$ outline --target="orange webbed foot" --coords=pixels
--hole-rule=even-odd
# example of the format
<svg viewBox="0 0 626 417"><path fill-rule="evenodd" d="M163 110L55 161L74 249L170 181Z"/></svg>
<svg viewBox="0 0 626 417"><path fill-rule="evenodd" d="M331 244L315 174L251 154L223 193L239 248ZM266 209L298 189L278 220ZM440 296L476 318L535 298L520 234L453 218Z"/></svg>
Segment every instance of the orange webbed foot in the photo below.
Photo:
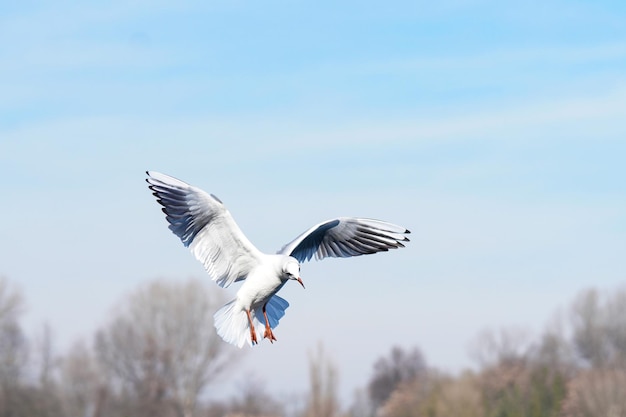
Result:
<svg viewBox="0 0 626 417"><path fill-rule="evenodd" d="M264 338L268 338L270 341L272 343L277 340L273 333L271 328L268 326L266 326L264 334Z"/></svg>
<svg viewBox="0 0 626 417"><path fill-rule="evenodd" d="M266 303L263 307L263 313L265 321L265 327L264 338L268 338L273 345L273 341L277 340L275 337L269 324L269 321L266 310L266 306L267 304Z"/></svg>
<svg viewBox="0 0 626 417"><path fill-rule="evenodd" d="M250 332L251 337L251 341L252 345L258 344L258 342L256 334L254 327L251 327Z"/></svg>

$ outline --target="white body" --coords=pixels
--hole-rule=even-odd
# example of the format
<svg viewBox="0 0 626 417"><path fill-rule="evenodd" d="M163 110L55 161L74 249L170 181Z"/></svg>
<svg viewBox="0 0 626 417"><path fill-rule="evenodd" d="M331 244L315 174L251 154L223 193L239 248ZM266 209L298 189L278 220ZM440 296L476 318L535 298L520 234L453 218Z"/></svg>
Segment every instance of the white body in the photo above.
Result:
<svg viewBox="0 0 626 417"><path fill-rule="evenodd" d="M252 308L261 307L274 295L278 292L283 285L287 282L288 278L282 271L282 266L286 263L288 256L282 255L264 255L265 260L251 270L246 279L237 293L237 304L243 308L249 310Z"/></svg>
<svg viewBox="0 0 626 417"><path fill-rule="evenodd" d="M242 347L246 342L251 343L250 330L247 314L249 310L257 339L262 339L265 326L265 319L263 313L264 305L270 323L270 327L274 328L285 313L285 309L289 306L288 302L276 294L289 279L282 271L282 267L290 257L283 255L264 255L264 261L252 269L236 294L236 298L217 311L214 316L217 333L227 342Z"/></svg>

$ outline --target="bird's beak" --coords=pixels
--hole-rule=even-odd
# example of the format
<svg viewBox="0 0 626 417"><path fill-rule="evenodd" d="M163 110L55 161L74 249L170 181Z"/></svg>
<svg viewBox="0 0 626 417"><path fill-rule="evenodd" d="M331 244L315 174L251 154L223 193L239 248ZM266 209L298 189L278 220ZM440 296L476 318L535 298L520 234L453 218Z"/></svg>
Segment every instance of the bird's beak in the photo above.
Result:
<svg viewBox="0 0 626 417"><path fill-rule="evenodd" d="M304 289L305 287L301 278L299 277L298 276L297 280L302 286Z"/></svg>

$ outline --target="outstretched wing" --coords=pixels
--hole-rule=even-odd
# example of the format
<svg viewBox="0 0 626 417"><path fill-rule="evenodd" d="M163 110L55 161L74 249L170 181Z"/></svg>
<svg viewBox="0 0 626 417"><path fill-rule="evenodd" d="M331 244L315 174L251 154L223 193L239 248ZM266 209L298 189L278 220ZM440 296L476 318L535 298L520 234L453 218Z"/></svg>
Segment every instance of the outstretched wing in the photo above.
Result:
<svg viewBox="0 0 626 417"><path fill-rule="evenodd" d="M262 254L244 235L228 211L218 198L175 178L156 172L147 172L149 186L166 216L170 230L180 238L183 243L203 265L213 280L222 287L227 287L234 282L245 279L251 269L259 263Z"/></svg>
<svg viewBox="0 0 626 417"><path fill-rule="evenodd" d="M348 257L374 253L404 247L403 242L410 241L405 235L411 232L400 226L374 219L341 217L318 224L303 233L294 240L283 247L278 253L289 255L301 262L310 260L314 256L318 260L328 257Z"/></svg>

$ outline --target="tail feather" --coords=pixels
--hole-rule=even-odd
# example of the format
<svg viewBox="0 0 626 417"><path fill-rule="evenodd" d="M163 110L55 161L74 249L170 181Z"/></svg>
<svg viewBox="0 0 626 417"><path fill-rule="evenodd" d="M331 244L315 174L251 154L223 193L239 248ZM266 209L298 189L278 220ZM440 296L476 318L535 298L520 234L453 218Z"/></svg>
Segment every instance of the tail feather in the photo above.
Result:
<svg viewBox="0 0 626 417"><path fill-rule="evenodd" d="M224 341L242 348L246 341L246 340L251 344L248 321L246 312L236 307L236 300L234 300L221 307L214 315L214 324L218 334Z"/></svg>
<svg viewBox="0 0 626 417"><path fill-rule="evenodd" d="M236 305L236 299L221 307L214 315L214 324L218 334L224 341L242 348L245 343L252 345L248 320L245 310ZM281 297L274 295L270 299L266 307L266 311L269 323L272 329L278 325L279 321L284 315L289 303ZM252 320L257 338L260 342L263 337L265 326L265 321L261 307L251 310Z"/></svg>
<svg viewBox="0 0 626 417"><path fill-rule="evenodd" d="M289 303L284 299L274 294L270 299L266 306L266 312L269 322L271 328L273 329L279 324L279 320L285 315L285 310L289 307ZM256 316L263 326L265 326L265 321L262 310L262 307L256 309L255 314L255 318Z"/></svg>

